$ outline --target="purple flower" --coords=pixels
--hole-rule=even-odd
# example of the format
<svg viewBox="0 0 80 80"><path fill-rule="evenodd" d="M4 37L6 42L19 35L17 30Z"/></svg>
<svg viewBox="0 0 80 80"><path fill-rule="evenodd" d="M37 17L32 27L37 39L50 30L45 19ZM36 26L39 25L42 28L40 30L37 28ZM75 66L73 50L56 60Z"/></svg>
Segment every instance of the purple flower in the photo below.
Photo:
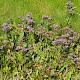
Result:
<svg viewBox="0 0 80 80"><path fill-rule="evenodd" d="M48 18L49 22L50 21L54 20L52 18Z"/></svg>
<svg viewBox="0 0 80 80"><path fill-rule="evenodd" d="M34 47L30 45L27 49L28 50L30 50L34 48Z"/></svg>
<svg viewBox="0 0 80 80"><path fill-rule="evenodd" d="M41 27L42 27L42 24L39 24L36 26Z"/></svg>
<svg viewBox="0 0 80 80"><path fill-rule="evenodd" d="M27 13L27 17L31 18L31 13L29 13L31 12Z"/></svg>
<svg viewBox="0 0 80 80"><path fill-rule="evenodd" d="M68 32L67 34L60 36L59 39L64 38L68 38L69 36Z"/></svg>
<svg viewBox="0 0 80 80"><path fill-rule="evenodd" d="M80 48L78 48L79 53L80 52Z"/></svg>
<svg viewBox="0 0 80 80"><path fill-rule="evenodd" d="M71 29L68 33L69 35L70 33L70 35L74 33L73 29L72 31Z"/></svg>
<svg viewBox="0 0 80 80"><path fill-rule="evenodd" d="M9 41L8 40L4 40L3 43L5 45L7 45Z"/></svg>
<svg viewBox="0 0 80 80"><path fill-rule="evenodd" d="M60 30L60 26L58 24L54 24L50 27L53 28L55 30Z"/></svg>
<svg viewBox="0 0 80 80"><path fill-rule="evenodd" d="M71 1L68 1L66 4L66 8L69 9L71 9L73 4Z"/></svg>
<svg viewBox="0 0 80 80"><path fill-rule="evenodd" d="M79 61L80 59L80 58L75 58L74 61Z"/></svg>
<svg viewBox="0 0 80 80"><path fill-rule="evenodd" d="M45 37L48 39L50 39L49 34L46 34L45 32Z"/></svg>
<svg viewBox="0 0 80 80"><path fill-rule="evenodd" d="M36 43L35 46L38 46L38 43Z"/></svg>
<svg viewBox="0 0 80 80"><path fill-rule="evenodd" d="M9 29L9 25L7 24L3 24L2 26L2 30L5 31L7 31Z"/></svg>
<svg viewBox="0 0 80 80"><path fill-rule="evenodd" d="M30 27L32 26L27 26L28 32L34 32L34 28Z"/></svg>
<svg viewBox="0 0 80 80"><path fill-rule="evenodd" d="M67 49L68 49L69 46L67 45L62 48Z"/></svg>
<svg viewBox="0 0 80 80"><path fill-rule="evenodd" d="M38 36L40 34L44 35L45 32L43 28L39 28L38 31Z"/></svg>
<svg viewBox="0 0 80 80"><path fill-rule="evenodd" d="M0 46L1 51L3 48L3 46Z"/></svg>
<svg viewBox="0 0 80 80"><path fill-rule="evenodd" d="M18 50L22 49L19 45L18 47L17 45L16 50Z"/></svg>
<svg viewBox="0 0 80 80"><path fill-rule="evenodd" d="M18 27L21 28L24 26L22 24L18 24Z"/></svg>
<svg viewBox="0 0 80 80"><path fill-rule="evenodd" d="M26 52L27 50L27 48L23 48L19 51L22 52Z"/></svg>
<svg viewBox="0 0 80 80"><path fill-rule="evenodd" d="M27 22L28 25L32 25L33 24L33 20L32 19L28 19Z"/></svg>
<svg viewBox="0 0 80 80"><path fill-rule="evenodd" d="M69 42L65 39L57 39L59 40L52 41L52 45L63 44L67 44Z"/></svg>
<svg viewBox="0 0 80 80"><path fill-rule="evenodd" d="M78 38L78 33L74 32L73 36L74 38Z"/></svg>
<svg viewBox="0 0 80 80"><path fill-rule="evenodd" d="M69 37L70 40L74 40L74 37Z"/></svg>
<svg viewBox="0 0 80 80"><path fill-rule="evenodd" d="M44 20L48 20L48 16L42 16L43 21Z"/></svg>
<svg viewBox="0 0 80 80"><path fill-rule="evenodd" d="M59 49L61 49L61 46L59 45L56 47Z"/></svg>

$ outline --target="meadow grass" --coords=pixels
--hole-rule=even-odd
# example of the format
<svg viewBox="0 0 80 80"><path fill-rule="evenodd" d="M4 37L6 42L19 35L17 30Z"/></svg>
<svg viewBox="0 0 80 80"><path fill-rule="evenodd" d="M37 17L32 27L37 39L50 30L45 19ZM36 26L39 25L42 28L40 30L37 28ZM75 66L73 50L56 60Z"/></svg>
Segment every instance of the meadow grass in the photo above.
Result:
<svg viewBox="0 0 80 80"><path fill-rule="evenodd" d="M76 8L73 15L71 15L65 12L66 8L66 2L69 0L1 0L0 3L0 26L2 25L2 28L1 26L0 29L2 29L0 36L0 67L1 65L0 72L0 80L71 80L79 80L80 76L80 30L79 26L80 22L80 9L79 11L80 4L80 0L71 0L73 3L73 7L77 7ZM5 21L9 18L13 19L13 21L9 23L8 23ZM26 21L24 17L21 21L18 20L18 16L26 17ZM43 15L48 16L47 19L43 19L42 17ZM27 12L31 12L33 14L29 16L28 16ZM42 22L42 26L36 26L41 24ZM53 18L53 20L48 20L51 18ZM7 23L3 25L2 24L4 23ZM69 22L68 24L68 20L69 18Z"/></svg>
<svg viewBox="0 0 80 80"><path fill-rule="evenodd" d="M17 21L16 17L21 16L27 15L26 14L27 12L31 12L33 16L33 20L34 18L37 22L38 24L41 19L41 16L44 15L46 15L52 17L54 19L54 23L58 23L59 24L63 27L67 26L66 25L66 20L68 17L66 14L65 9L66 11L66 2L69 0L0 0L0 24L1 24L7 20L5 19L11 18L15 21L17 22ZM80 33L80 27L79 29L80 21L80 17L79 12L80 14L80 8L79 10L80 6L80 0L70 0L73 2L73 6L74 6L76 7L75 12L75 16L73 16L70 18L70 22L72 26L72 28L76 31Z"/></svg>

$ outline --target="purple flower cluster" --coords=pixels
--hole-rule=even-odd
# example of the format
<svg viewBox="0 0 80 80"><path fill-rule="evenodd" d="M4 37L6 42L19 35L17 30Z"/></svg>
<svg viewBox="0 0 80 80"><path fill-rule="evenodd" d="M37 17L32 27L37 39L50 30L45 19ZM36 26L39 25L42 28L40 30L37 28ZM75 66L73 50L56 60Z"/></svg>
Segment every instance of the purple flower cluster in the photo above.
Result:
<svg viewBox="0 0 80 80"><path fill-rule="evenodd" d="M43 36L45 32L45 30L43 28L38 28L38 35L42 34Z"/></svg>
<svg viewBox="0 0 80 80"><path fill-rule="evenodd" d="M0 46L1 51L3 48L3 46Z"/></svg>
<svg viewBox="0 0 80 80"><path fill-rule="evenodd" d="M3 24L2 27L2 29L4 32L8 30L10 26L7 24Z"/></svg>
<svg viewBox="0 0 80 80"><path fill-rule="evenodd" d="M78 65L76 66L80 65L80 56L77 55L73 53L69 53L71 54L68 54L68 59L72 60L73 62L71 63Z"/></svg>
<svg viewBox="0 0 80 80"><path fill-rule="evenodd" d="M71 14L75 13L74 12L75 7L73 7L73 3L70 1L69 0L66 4L66 5L67 10L65 11Z"/></svg>
<svg viewBox="0 0 80 80"><path fill-rule="evenodd" d="M68 44L68 41L65 39L58 39L54 41L52 41L52 45L64 44Z"/></svg>
<svg viewBox="0 0 80 80"><path fill-rule="evenodd" d="M42 16L42 19L45 20L52 21L53 19L47 16Z"/></svg>
<svg viewBox="0 0 80 80"><path fill-rule="evenodd" d="M34 49L34 48L31 44L30 46L26 48L20 47L22 46L17 46L16 49L17 50L21 52L26 52L26 51ZM33 45L36 46L38 46L38 44Z"/></svg>
<svg viewBox="0 0 80 80"><path fill-rule="evenodd" d="M57 31L58 30L60 30L60 26L58 24L54 24L50 27Z"/></svg>
<svg viewBox="0 0 80 80"><path fill-rule="evenodd" d="M28 32L33 33L34 32L34 28L30 27L32 26L27 26L27 28Z"/></svg>
<svg viewBox="0 0 80 80"><path fill-rule="evenodd" d="M59 44L64 44L63 48L66 49L70 47L71 45L72 47L76 44L72 42L75 41L73 40L79 37L77 33L70 29L71 28L66 27L66 28L61 29L63 30L63 34L60 36L59 37L57 40L53 41L52 40L52 45L58 45L59 47ZM74 44L74 45L73 46L73 44Z"/></svg>

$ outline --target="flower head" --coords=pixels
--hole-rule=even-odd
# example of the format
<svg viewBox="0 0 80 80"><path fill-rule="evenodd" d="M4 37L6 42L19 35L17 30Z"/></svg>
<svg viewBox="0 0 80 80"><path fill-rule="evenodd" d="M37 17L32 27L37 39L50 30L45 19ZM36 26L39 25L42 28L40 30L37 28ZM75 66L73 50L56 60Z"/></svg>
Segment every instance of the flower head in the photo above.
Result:
<svg viewBox="0 0 80 80"><path fill-rule="evenodd" d="M3 48L3 46L0 46L1 51Z"/></svg>
<svg viewBox="0 0 80 80"><path fill-rule="evenodd" d="M32 26L27 26L28 32L32 32L33 33L34 32L34 28L30 27Z"/></svg>
<svg viewBox="0 0 80 80"><path fill-rule="evenodd" d="M52 41L52 45L63 44L68 44L68 41L65 39L58 39L54 41Z"/></svg>
<svg viewBox="0 0 80 80"><path fill-rule="evenodd" d="M2 30L5 31L7 31L9 29L9 25L7 24L3 24L2 26Z"/></svg>
<svg viewBox="0 0 80 80"><path fill-rule="evenodd" d="M48 20L48 16L42 16L43 21L44 20Z"/></svg>

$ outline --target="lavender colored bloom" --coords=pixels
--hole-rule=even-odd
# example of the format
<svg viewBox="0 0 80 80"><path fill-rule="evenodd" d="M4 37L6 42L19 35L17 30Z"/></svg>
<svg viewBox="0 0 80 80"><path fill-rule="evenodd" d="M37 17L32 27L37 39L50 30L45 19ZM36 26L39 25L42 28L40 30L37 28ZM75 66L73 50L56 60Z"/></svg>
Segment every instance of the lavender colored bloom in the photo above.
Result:
<svg viewBox="0 0 80 80"><path fill-rule="evenodd" d="M24 26L22 24L18 24L18 27L21 28Z"/></svg>
<svg viewBox="0 0 80 80"><path fill-rule="evenodd" d="M70 40L74 40L74 37L69 37Z"/></svg>
<svg viewBox="0 0 80 80"><path fill-rule="evenodd" d="M28 25L32 25L33 24L33 20L32 19L28 19L27 22Z"/></svg>
<svg viewBox="0 0 80 80"><path fill-rule="evenodd" d="M48 31L47 33L48 35L52 35L54 33L52 31Z"/></svg>
<svg viewBox="0 0 80 80"><path fill-rule="evenodd" d="M18 47L17 45L16 50L18 50L22 49L19 45Z"/></svg>
<svg viewBox="0 0 80 80"><path fill-rule="evenodd" d="M48 16L42 16L43 21L44 20L48 20Z"/></svg>
<svg viewBox="0 0 80 80"><path fill-rule="evenodd" d="M32 26L27 26L28 32L34 32L34 28L30 27Z"/></svg>
<svg viewBox="0 0 80 80"><path fill-rule="evenodd" d="M66 3L67 12L71 14L75 13L74 12L75 7L71 6L74 4L70 2L72 1L70 1Z"/></svg>
<svg viewBox="0 0 80 80"><path fill-rule="evenodd" d="M61 46L59 45L56 47L59 49L61 49Z"/></svg>
<svg viewBox="0 0 80 80"><path fill-rule="evenodd" d="M42 24L39 24L36 26L41 27L42 27Z"/></svg>
<svg viewBox="0 0 80 80"><path fill-rule="evenodd" d="M76 32L74 32L73 36L74 38L78 38L78 33Z"/></svg>
<svg viewBox="0 0 80 80"><path fill-rule="evenodd" d="M22 52L26 52L27 50L27 48L23 48L19 51Z"/></svg>
<svg viewBox="0 0 80 80"><path fill-rule="evenodd" d="M48 18L49 22L50 21L54 20L52 18Z"/></svg>
<svg viewBox="0 0 80 80"><path fill-rule="evenodd" d="M80 48L78 48L79 53L80 52Z"/></svg>
<svg viewBox="0 0 80 80"><path fill-rule="evenodd" d="M20 42L20 46L23 46L24 42L23 38L22 40L20 40L19 44Z"/></svg>
<svg viewBox="0 0 80 80"><path fill-rule="evenodd" d="M67 45L62 48L67 49L68 49L69 46Z"/></svg>
<svg viewBox="0 0 80 80"><path fill-rule="evenodd" d="M30 45L27 49L28 50L30 50L34 48L34 47Z"/></svg>
<svg viewBox="0 0 80 80"><path fill-rule="evenodd" d="M71 34L75 31L71 30L67 33Z"/></svg>
<svg viewBox="0 0 80 80"><path fill-rule="evenodd" d="M70 14L73 14L74 13L74 9L72 7L69 11Z"/></svg>
<svg viewBox="0 0 80 80"><path fill-rule="evenodd" d="M70 36L70 35L68 33L63 36L68 37Z"/></svg>
<svg viewBox="0 0 80 80"><path fill-rule="evenodd" d="M57 39L59 40L52 41L52 45L63 44L67 44L68 43L66 39Z"/></svg>
<svg viewBox="0 0 80 80"><path fill-rule="evenodd" d="M68 1L66 4L66 8L69 9L71 9L73 4L73 3L70 2L72 1Z"/></svg>
<svg viewBox="0 0 80 80"><path fill-rule="evenodd" d="M3 48L3 46L0 46L1 51Z"/></svg>
<svg viewBox="0 0 80 80"><path fill-rule="evenodd" d="M22 17L20 16L18 16L18 19L22 19Z"/></svg>
<svg viewBox="0 0 80 80"><path fill-rule="evenodd" d="M9 29L9 25L7 24L3 24L2 26L2 30L5 31L7 31Z"/></svg>
<svg viewBox="0 0 80 80"><path fill-rule="evenodd" d="M7 45L9 41L8 40L4 40L3 43Z"/></svg>
<svg viewBox="0 0 80 80"><path fill-rule="evenodd" d="M80 59L80 58L74 58L74 61L79 61Z"/></svg>
<svg viewBox="0 0 80 80"><path fill-rule="evenodd" d="M67 32L67 34L60 36L59 39L64 38L68 38L70 36Z"/></svg>
<svg viewBox="0 0 80 80"><path fill-rule="evenodd" d="M71 29L68 27L66 27L62 29L63 33L67 34Z"/></svg>
<svg viewBox="0 0 80 80"><path fill-rule="evenodd" d="M36 43L35 46L38 46L38 43Z"/></svg>
<svg viewBox="0 0 80 80"><path fill-rule="evenodd" d="M45 32L43 28L39 28L38 31L39 29L38 34L38 35L41 34L45 35L44 34Z"/></svg>
<svg viewBox="0 0 80 80"><path fill-rule="evenodd" d="M53 28L55 30L60 30L60 26L58 24L54 24L50 27Z"/></svg>
<svg viewBox="0 0 80 80"><path fill-rule="evenodd" d="M45 34L45 36L47 39L51 39L50 38L48 34Z"/></svg>
<svg viewBox="0 0 80 80"><path fill-rule="evenodd" d="M29 13L31 12L27 13L27 17L30 17L31 19L31 13Z"/></svg>
<svg viewBox="0 0 80 80"><path fill-rule="evenodd" d="M31 26L27 26L27 29L31 29Z"/></svg>

